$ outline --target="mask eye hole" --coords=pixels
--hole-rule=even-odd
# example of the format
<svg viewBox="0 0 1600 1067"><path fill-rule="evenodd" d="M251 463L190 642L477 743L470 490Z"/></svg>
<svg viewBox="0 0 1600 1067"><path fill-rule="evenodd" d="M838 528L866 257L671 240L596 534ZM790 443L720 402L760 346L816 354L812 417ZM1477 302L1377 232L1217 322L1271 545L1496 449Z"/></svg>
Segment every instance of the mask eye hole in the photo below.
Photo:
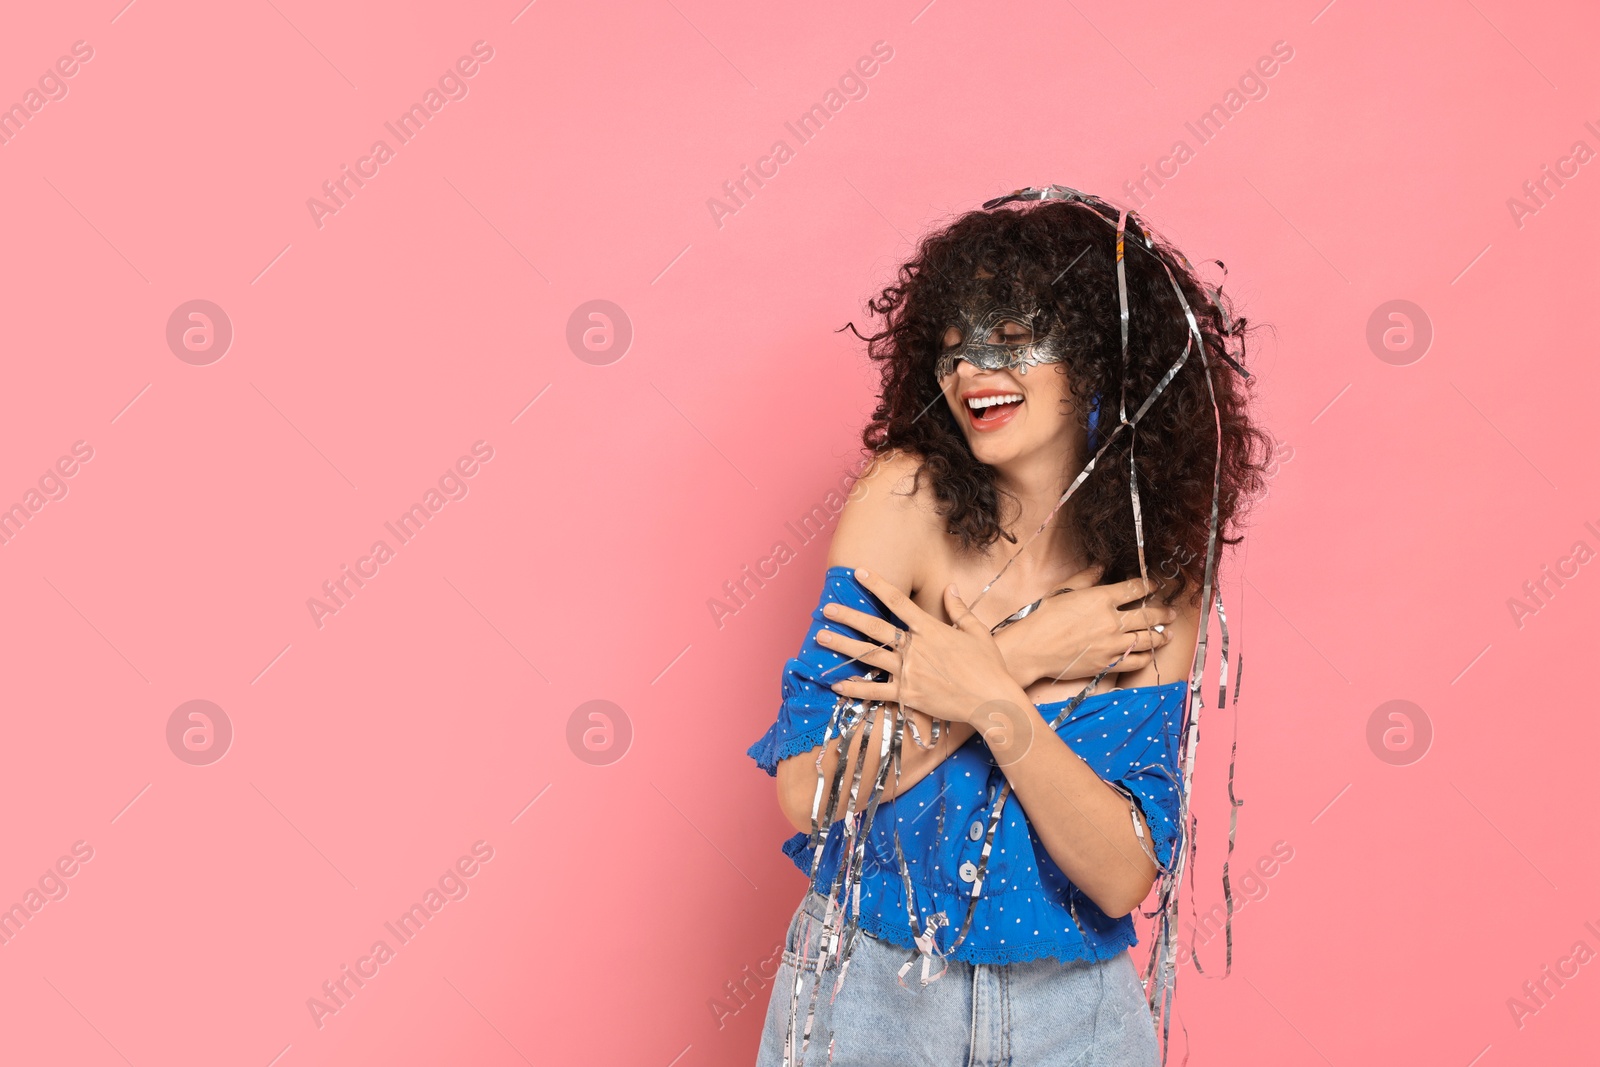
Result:
<svg viewBox="0 0 1600 1067"><path fill-rule="evenodd" d="M1014 346L1033 344L1034 335L1030 326L1011 320L1002 320L994 325L987 338L987 343Z"/></svg>
<svg viewBox="0 0 1600 1067"><path fill-rule="evenodd" d="M943 337L943 347L948 350L957 346L963 341L963 334L961 328L955 325L951 325L946 330Z"/></svg>

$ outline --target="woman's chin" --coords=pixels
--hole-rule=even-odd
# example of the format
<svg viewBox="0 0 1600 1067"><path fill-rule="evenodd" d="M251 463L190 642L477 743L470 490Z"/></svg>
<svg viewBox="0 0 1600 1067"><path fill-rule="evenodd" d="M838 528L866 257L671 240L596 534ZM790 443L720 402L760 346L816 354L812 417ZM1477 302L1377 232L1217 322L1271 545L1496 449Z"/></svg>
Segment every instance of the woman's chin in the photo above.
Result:
<svg viewBox="0 0 1600 1067"><path fill-rule="evenodd" d="M1001 467L1017 459L1022 453L1019 441L1000 439L987 435L973 435L969 440L969 446L974 456L979 462L991 466Z"/></svg>
<svg viewBox="0 0 1600 1067"><path fill-rule="evenodd" d="M962 427L970 450L982 462L991 464L1017 454L1023 438L1024 421L1012 415L997 427L981 429L970 424Z"/></svg>
<svg viewBox="0 0 1600 1067"><path fill-rule="evenodd" d="M1019 434L1002 432L995 434L969 434L968 439L969 447L975 459L991 467L1004 468L1032 459L1042 452L1057 454L1064 463L1069 458L1070 450L1066 441L1053 438L1042 441Z"/></svg>

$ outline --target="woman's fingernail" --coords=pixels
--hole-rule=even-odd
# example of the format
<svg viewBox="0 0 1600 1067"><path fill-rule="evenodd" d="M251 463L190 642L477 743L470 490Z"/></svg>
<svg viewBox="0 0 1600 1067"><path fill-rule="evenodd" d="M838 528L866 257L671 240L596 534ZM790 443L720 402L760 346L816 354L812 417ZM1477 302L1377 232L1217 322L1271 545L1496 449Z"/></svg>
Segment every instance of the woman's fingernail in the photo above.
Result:
<svg viewBox="0 0 1600 1067"><path fill-rule="evenodd" d="M869 577L869 574L867 570L858 568L855 573L858 578L865 579Z"/></svg>

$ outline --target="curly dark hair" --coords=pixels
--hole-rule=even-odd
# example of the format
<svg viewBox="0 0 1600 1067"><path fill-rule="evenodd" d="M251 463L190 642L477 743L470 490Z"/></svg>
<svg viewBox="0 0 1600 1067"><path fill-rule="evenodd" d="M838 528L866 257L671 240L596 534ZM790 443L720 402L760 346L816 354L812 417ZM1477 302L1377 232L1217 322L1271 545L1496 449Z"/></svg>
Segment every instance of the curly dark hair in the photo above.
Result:
<svg viewBox="0 0 1600 1067"><path fill-rule="evenodd" d="M1205 361L1196 350L1134 430L1123 429L1069 502L1071 526L1090 562L1105 565L1104 583L1139 575L1127 451L1135 447L1148 571L1169 579L1165 601L1201 587L1219 438L1212 389L1220 419L1221 455L1218 477L1218 536L1222 544L1237 544L1242 513L1262 491L1274 441L1250 419L1248 385L1229 362L1243 366L1246 319L1235 319L1225 296L1214 302L1183 256L1130 215L1126 223L1125 260L1129 314L1128 366L1123 366L1116 261L1116 209L1094 197L1086 200L1046 200L969 212L922 240L913 259L900 268L896 281L866 303L883 330L863 337L881 373L881 395L861 440L872 454L903 450L921 459L912 491L927 475L947 530L967 550L983 550L1001 538L1017 540L1004 530L995 468L976 460L943 397L934 367L958 307L978 297L985 303L1040 309L1036 330L1063 327L1066 372L1084 430L1092 395L1102 394L1099 428L1102 442L1116 426L1123 397L1130 417L1182 351L1190 329L1166 271L1177 281L1205 339Z"/></svg>

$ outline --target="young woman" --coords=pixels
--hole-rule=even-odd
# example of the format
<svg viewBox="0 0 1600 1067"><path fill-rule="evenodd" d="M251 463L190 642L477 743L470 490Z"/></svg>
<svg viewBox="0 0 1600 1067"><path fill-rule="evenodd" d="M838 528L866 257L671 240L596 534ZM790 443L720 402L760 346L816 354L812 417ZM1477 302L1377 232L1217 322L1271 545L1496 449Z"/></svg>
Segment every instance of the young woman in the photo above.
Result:
<svg viewBox="0 0 1600 1067"><path fill-rule="evenodd" d="M786 667L781 713L750 754L777 779L779 807L799 832L783 847L812 883L791 923L762 1038L758 1064L1090 1064L1151 1065L1164 1055L1150 1005L1172 984L1168 952L1143 985L1130 956L1134 912L1159 882L1166 915L1183 865L1187 775L1179 754L1193 719L1191 675L1201 663L1218 553L1261 481L1269 439L1250 422L1242 380L1242 331L1183 259L1128 215L1095 198L1055 185L1002 198L932 234L870 307L884 327L867 340L882 373L882 396L863 440L876 459L850 496L831 546L823 594L803 649Z"/></svg>

